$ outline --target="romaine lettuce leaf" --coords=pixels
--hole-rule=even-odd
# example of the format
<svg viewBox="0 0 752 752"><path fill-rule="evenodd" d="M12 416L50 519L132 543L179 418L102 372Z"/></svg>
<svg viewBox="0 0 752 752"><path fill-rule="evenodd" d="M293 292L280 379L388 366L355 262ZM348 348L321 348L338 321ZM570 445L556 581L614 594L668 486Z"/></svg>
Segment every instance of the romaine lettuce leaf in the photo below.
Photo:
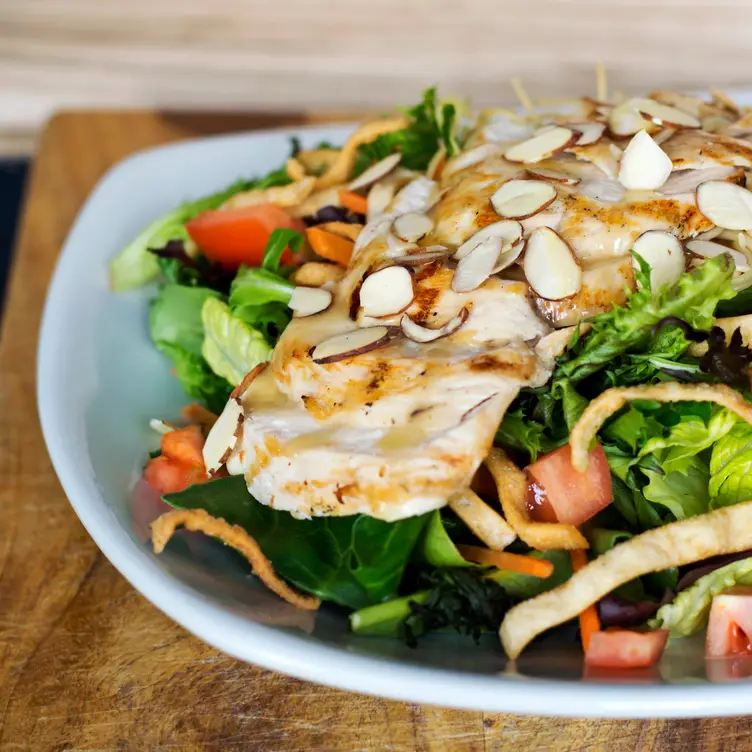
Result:
<svg viewBox="0 0 752 752"><path fill-rule="evenodd" d="M150 331L152 339L159 349L165 343L178 346L192 354L201 355L204 333L202 318L202 309L207 299L219 300L221 296L213 290L201 287L190 287L174 284L167 284L162 287L150 307Z"/></svg>
<svg viewBox="0 0 752 752"><path fill-rule="evenodd" d="M649 480L648 484L642 488L643 495L649 501L666 507L677 520L683 519L708 512L709 498L708 487L709 473L706 463L695 457L691 463L686 463L682 471L661 473L643 469Z"/></svg>
<svg viewBox="0 0 752 752"><path fill-rule="evenodd" d="M653 618L647 622L652 629L669 629L671 637L684 637L695 633L706 626L713 597L726 589L735 585L752 585L752 557L729 564L700 578L690 587L679 593L672 602L661 607Z"/></svg>
<svg viewBox="0 0 752 752"><path fill-rule="evenodd" d="M713 447L710 460L710 476L709 491L711 499L710 505L712 509L735 504L752 498L752 426L744 422L737 422Z"/></svg>
<svg viewBox="0 0 752 752"><path fill-rule="evenodd" d="M286 512L272 509L259 503L249 494L243 476L234 476L192 486L182 492L165 496L164 500L173 507L184 509L204 509L211 515L241 526L254 538L280 575L302 590L343 606L355 609L380 602L395 595L405 568L429 515L418 516L390 523L363 515L298 519Z"/></svg>
<svg viewBox="0 0 752 752"><path fill-rule="evenodd" d="M236 386L249 371L257 365L270 359L272 350L262 333L252 328L243 320L233 315L226 303L214 298L207 298L201 310L201 317L204 335L201 350L202 355L214 372Z"/></svg>

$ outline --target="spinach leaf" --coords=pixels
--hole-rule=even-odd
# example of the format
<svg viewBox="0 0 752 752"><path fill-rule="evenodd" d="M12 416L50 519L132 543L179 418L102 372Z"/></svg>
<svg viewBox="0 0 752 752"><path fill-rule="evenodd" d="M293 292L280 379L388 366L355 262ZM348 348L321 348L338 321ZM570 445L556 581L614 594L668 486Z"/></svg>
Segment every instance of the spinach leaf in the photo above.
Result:
<svg viewBox="0 0 752 752"><path fill-rule="evenodd" d="M280 575L302 590L316 595L323 599L354 609L377 603L395 595L407 562L430 515L424 515L390 523L362 515L346 517L324 517L307 520L296 519L286 512L274 510L256 501L248 492L243 477L235 476L192 486L182 492L165 496L164 500L173 507L185 509L204 509L211 515L241 526L254 538Z"/></svg>
<svg viewBox="0 0 752 752"><path fill-rule="evenodd" d="M472 563L465 560L456 547L445 528L440 511L436 510L430 514L429 520L415 549L415 558L434 567L472 567Z"/></svg>

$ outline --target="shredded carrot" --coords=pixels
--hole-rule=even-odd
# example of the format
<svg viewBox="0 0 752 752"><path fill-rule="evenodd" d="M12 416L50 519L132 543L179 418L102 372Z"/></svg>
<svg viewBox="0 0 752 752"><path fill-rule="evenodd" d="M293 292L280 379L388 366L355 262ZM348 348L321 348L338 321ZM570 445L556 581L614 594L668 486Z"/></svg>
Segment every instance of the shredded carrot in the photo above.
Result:
<svg viewBox="0 0 752 752"><path fill-rule="evenodd" d="M592 604L579 614L579 619L581 638L584 651L587 652L592 635L597 632L600 631L601 627L596 605ZM570 550L572 566L574 572L578 572L588 564L587 556L584 550Z"/></svg>
<svg viewBox="0 0 752 752"><path fill-rule="evenodd" d="M317 227L311 227L306 230L306 234L308 241L315 253L321 257L345 266L348 264L353 252L354 245L353 241L347 239L321 229Z"/></svg>
<svg viewBox="0 0 752 752"><path fill-rule="evenodd" d="M464 558L477 563L493 566L499 569L511 571L544 579L548 578L554 572L554 565L549 561L529 556L504 552L468 545L457 545L458 550Z"/></svg>
<svg viewBox="0 0 752 752"><path fill-rule="evenodd" d="M342 190L339 194L340 203L346 208L353 212L364 215L367 214L367 199L364 197L352 191Z"/></svg>

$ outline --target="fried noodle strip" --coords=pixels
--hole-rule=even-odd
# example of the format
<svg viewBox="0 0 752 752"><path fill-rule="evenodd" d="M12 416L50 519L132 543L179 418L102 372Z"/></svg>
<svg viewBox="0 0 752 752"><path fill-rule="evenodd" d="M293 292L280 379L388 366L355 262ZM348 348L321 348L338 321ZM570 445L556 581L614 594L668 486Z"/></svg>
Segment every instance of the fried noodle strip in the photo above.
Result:
<svg viewBox="0 0 752 752"><path fill-rule="evenodd" d="M190 531L197 531L218 539L243 555L250 563L254 573L258 576L267 588L295 607L305 610L316 610L320 605L320 600L316 597L303 594L294 589L278 576L269 560L255 541L244 529L237 525L231 525L224 520L213 517L202 509L175 509L164 514L151 523L151 536L154 553L160 554L178 527L183 527Z"/></svg>
<svg viewBox="0 0 752 752"><path fill-rule="evenodd" d="M509 545L517 536L506 520L470 489L466 489L454 495L449 501L449 506L477 537L491 549L501 551Z"/></svg>
<svg viewBox="0 0 752 752"><path fill-rule="evenodd" d="M551 628L576 617L616 588L642 575L688 564L717 555L734 553L752 547L752 500L653 529L618 545L585 566L562 585L513 607L506 615L501 625L499 633L502 645L509 658L515 659L536 636Z"/></svg>
<svg viewBox="0 0 752 752"><path fill-rule="evenodd" d="M572 464L576 470L583 473L587 469L590 444L600 428L607 419L623 407L628 401L641 399L668 402L688 401L711 402L727 408L749 423L752 423L752 406L737 392L726 385L700 384L681 384L672 382L655 385L640 385L632 387L617 387L606 390L589 404L572 431L570 437Z"/></svg>
<svg viewBox="0 0 752 752"><path fill-rule="evenodd" d="M589 547L588 540L572 525L561 523L544 523L530 520L526 505L528 484L527 476L511 461L501 449L493 447L485 462L497 486L500 503L507 522L514 532L528 545L540 551L555 549L585 549Z"/></svg>
<svg viewBox="0 0 752 752"><path fill-rule="evenodd" d="M221 209L228 210L245 208L267 204L271 204L281 207L287 208L299 205L311 194L316 186L317 178L310 176L284 186L277 186L264 189L254 189L236 194L224 203Z"/></svg>

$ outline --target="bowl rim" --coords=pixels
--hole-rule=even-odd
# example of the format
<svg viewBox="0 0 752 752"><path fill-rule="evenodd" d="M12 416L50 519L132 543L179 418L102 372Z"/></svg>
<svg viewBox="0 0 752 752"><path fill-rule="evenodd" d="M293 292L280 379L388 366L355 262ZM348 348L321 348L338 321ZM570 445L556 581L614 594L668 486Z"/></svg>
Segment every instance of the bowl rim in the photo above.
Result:
<svg viewBox="0 0 752 752"><path fill-rule="evenodd" d="M304 680L390 699L478 711L539 714L544 699L546 716L618 718L672 718L747 714L752 690L748 683L634 684L535 678L507 674L477 675L454 669L443 669L351 652L250 620L229 611L160 568L119 525L101 493L92 492L92 479L77 458L78 450L67 438L60 406L64 397L59 382L43 375L56 372L65 349L54 346L64 332L63 308L67 290L75 286L76 245L99 194L126 169L165 152L188 150L198 144L255 140L254 137L285 137L352 128L353 123L264 129L184 140L138 151L115 163L98 182L79 211L56 262L43 307L37 351L37 405L43 436L54 468L68 500L94 542L125 579L153 605L197 637L232 657Z"/></svg>

